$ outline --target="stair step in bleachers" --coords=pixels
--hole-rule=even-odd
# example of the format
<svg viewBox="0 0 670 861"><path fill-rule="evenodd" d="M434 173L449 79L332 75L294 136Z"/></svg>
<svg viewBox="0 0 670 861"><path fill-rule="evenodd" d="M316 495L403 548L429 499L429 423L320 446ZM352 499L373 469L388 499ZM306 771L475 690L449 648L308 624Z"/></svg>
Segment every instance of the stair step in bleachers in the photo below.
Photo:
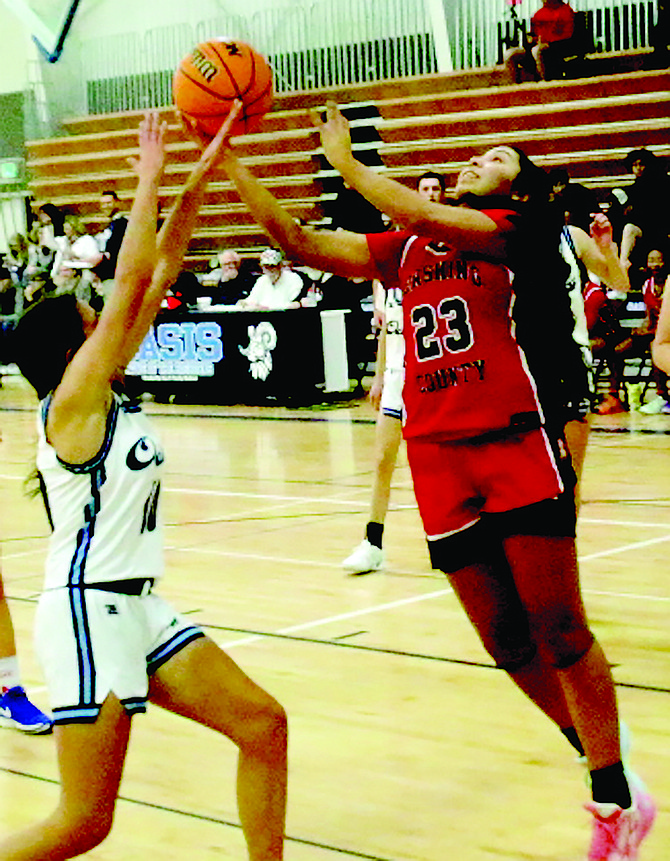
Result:
<svg viewBox="0 0 670 861"><path fill-rule="evenodd" d="M420 139L435 136L496 133L509 131L511 122L518 131L526 129L555 129L559 120L561 127L572 127L580 125L633 121L652 118L664 118L670 115L670 90L667 94L652 93L578 100L573 102L532 105L524 106L522 117L517 106L436 114L426 116L388 120L376 126L383 140L389 143Z"/></svg>
<svg viewBox="0 0 670 861"><path fill-rule="evenodd" d="M352 122L373 127L357 146L361 158L379 159L380 170L410 186L428 168L444 173L450 186L464 161L488 147L503 143L520 146L543 167L566 167L574 181L583 182L601 192L632 181L623 164L629 150L644 145L661 156L670 156L670 71L644 71L577 80L506 86L502 69L497 67L447 75L435 75L335 89L281 95L259 133L235 140L241 157L274 195L281 199L295 218L319 223L332 172L324 158L308 112L331 98L350 107L372 104L371 116ZM129 208L136 182L126 159L135 154L136 129L141 112L71 119L64 122L65 137L27 143L30 187L37 204L48 200L80 214L94 231L99 227L98 199L102 189L115 189L125 209ZM269 241L245 208L222 172L210 184L186 261L197 266L223 247L257 249ZM198 149L185 137L169 106L159 112L168 120L169 163L160 192L162 211L170 208L196 157Z"/></svg>
<svg viewBox="0 0 670 861"><path fill-rule="evenodd" d="M476 152L499 144L521 147L531 157L541 156L545 157L575 149L598 151L607 148L624 146L628 149L653 145L665 145L670 139L670 119L653 119L620 123L599 124L551 129L528 129L490 134L420 140L386 145L379 150L386 165L393 166L433 162L440 157L463 162L468 160Z"/></svg>
<svg viewBox="0 0 670 861"><path fill-rule="evenodd" d="M611 98L635 94L667 92L670 88L670 70L661 70L627 74L620 74L577 80L528 83L522 85L502 86L466 91L459 91L400 98L389 98L380 100L376 103L380 113L386 119L396 119L413 116L428 116L441 113L539 105L603 97L604 93Z"/></svg>

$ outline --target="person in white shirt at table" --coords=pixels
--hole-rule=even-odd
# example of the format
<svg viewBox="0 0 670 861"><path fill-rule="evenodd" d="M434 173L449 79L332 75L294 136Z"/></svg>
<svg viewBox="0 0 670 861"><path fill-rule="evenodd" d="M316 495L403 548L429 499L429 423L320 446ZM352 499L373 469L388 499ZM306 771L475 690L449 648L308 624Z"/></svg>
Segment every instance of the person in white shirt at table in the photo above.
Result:
<svg viewBox="0 0 670 861"><path fill-rule="evenodd" d="M285 266L282 253L276 249L268 248L261 253L260 260L262 273L256 281L249 295L237 303L236 307L242 310L283 310L301 307L300 296L304 289L305 285L300 275Z"/></svg>

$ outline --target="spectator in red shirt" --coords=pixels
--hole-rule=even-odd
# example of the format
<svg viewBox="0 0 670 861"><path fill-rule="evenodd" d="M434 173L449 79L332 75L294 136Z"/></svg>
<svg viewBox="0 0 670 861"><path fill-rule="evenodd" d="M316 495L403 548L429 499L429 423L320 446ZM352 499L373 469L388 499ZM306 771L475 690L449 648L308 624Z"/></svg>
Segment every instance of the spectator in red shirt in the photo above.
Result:
<svg viewBox="0 0 670 861"><path fill-rule="evenodd" d="M571 6L563 0L542 0L543 4L531 19L531 34L524 47L511 48L505 55L505 63L514 82L519 83L524 79L524 75L530 75L532 80L547 80L554 76L557 65L574 50L573 45L574 20L575 14Z"/></svg>

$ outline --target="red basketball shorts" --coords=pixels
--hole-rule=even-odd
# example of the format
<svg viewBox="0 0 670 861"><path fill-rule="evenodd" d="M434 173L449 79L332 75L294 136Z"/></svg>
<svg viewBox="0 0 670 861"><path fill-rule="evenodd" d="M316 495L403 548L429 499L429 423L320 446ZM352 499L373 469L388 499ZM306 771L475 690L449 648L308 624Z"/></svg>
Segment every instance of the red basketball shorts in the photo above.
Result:
<svg viewBox="0 0 670 861"><path fill-rule="evenodd" d="M559 497L566 488L558 462L560 454L552 445L544 429L534 429L519 434L486 442L460 441L437 441L411 438L407 440L407 450L417 501L425 532L429 542L440 541L468 529L479 521L483 514L496 514L522 508Z"/></svg>

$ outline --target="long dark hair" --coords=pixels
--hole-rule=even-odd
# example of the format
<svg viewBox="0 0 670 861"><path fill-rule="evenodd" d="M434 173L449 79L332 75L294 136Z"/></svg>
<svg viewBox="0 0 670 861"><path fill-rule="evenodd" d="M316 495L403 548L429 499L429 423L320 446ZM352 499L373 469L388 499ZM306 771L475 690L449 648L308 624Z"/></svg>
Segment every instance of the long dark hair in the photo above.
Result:
<svg viewBox="0 0 670 861"><path fill-rule="evenodd" d="M49 202L40 205L39 210L40 210L48 215L54 228L54 236L60 236L64 235L63 224L64 226L65 213L55 205Z"/></svg>
<svg viewBox="0 0 670 861"><path fill-rule="evenodd" d="M561 433L566 420L574 414L574 408L590 398L590 377L580 348L574 339L575 320L566 284L570 273L569 266L560 253L561 232L564 226L561 212L550 204L549 196L551 189L549 174L533 163L523 151L514 147L519 156L520 171L513 183L513 193L528 199L518 203L519 227L509 244L509 264L514 274L515 307L514 314L517 340L523 350L536 385L547 423Z"/></svg>
<svg viewBox="0 0 670 861"><path fill-rule="evenodd" d="M36 391L39 398L43 398L57 387L70 360L85 340L82 318L74 294L66 294L61 296L45 298L29 308L19 321L11 336L9 348L12 361L17 364L22 374Z"/></svg>

